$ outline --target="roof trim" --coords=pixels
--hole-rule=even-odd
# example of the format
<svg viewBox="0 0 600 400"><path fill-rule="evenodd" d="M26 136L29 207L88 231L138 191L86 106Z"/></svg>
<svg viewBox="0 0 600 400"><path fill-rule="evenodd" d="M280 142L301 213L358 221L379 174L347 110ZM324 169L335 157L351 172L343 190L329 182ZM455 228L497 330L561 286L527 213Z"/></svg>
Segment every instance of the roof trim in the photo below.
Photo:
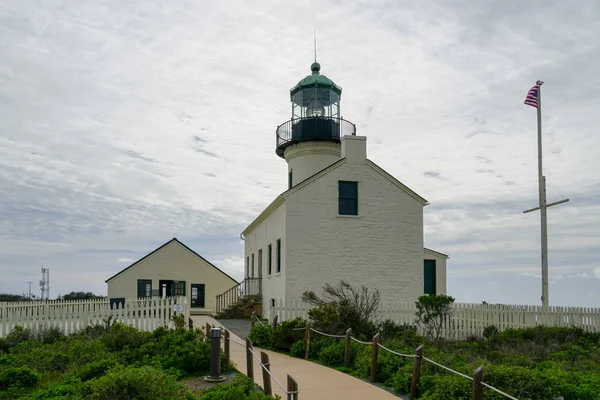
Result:
<svg viewBox="0 0 600 400"><path fill-rule="evenodd" d="M285 198L280 194L243 230L241 235L245 236L248 232L253 230L256 226L262 222L282 204L285 202Z"/></svg>
<svg viewBox="0 0 600 400"><path fill-rule="evenodd" d="M451 258L446 254L439 252L433 250L428 248L424 248L424 252L429 254L447 259Z"/></svg>
<svg viewBox="0 0 600 400"><path fill-rule="evenodd" d="M253 230L256 226L262 222L284 202L286 196L304 186L342 164L345 158L343 158L326 167L287 190L278 195L272 203L242 231L241 235L244 236Z"/></svg>
<svg viewBox="0 0 600 400"><path fill-rule="evenodd" d="M423 205L424 206L429 205L429 202L401 182L382 168L367 158L366 164L370 166L397 186Z"/></svg>
<svg viewBox="0 0 600 400"><path fill-rule="evenodd" d="M122 270L116 274L107 279L105 282L106 283L113 279L127 270L135 266L167 246L168 245L174 242L176 242L182 246L193 254L198 257L230 279L237 284L239 283L234 279L223 271L210 262L180 241L176 238L173 238L132 264Z"/></svg>

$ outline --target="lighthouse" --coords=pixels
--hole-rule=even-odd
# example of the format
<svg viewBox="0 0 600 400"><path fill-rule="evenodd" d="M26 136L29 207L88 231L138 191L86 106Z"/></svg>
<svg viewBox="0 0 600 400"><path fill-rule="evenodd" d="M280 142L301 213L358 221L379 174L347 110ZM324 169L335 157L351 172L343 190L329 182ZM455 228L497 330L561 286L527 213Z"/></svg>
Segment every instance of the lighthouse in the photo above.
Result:
<svg viewBox="0 0 600 400"><path fill-rule="evenodd" d="M288 187L289 189L339 160L341 156L341 139L346 135L356 136L356 127L352 122L342 119L340 111L340 104L342 89L330 79L320 73L321 65L315 61L311 66L311 74L307 76L290 90L290 98L292 105L291 119L278 126L276 132L276 154L286 160L288 165Z"/></svg>

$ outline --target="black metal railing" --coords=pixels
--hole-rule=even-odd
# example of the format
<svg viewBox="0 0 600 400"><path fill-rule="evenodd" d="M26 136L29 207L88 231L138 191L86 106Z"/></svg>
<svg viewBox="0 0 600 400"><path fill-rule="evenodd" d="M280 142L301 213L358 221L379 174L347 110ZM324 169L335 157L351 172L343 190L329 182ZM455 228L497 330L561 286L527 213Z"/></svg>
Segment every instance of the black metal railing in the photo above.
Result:
<svg viewBox="0 0 600 400"><path fill-rule="evenodd" d="M247 278L238 284L232 287L223 293L216 296L216 315L221 313L235 304L242 298L249 295L262 295L262 278Z"/></svg>
<svg viewBox="0 0 600 400"><path fill-rule="evenodd" d="M356 136L356 128L355 124L341 118L333 117L306 117L304 118L296 118L288 121L278 126L276 132L276 151L279 156L283 156L284 151L286 147L292 144L307 141L340 141L342 137L347 135Z"/></svg>

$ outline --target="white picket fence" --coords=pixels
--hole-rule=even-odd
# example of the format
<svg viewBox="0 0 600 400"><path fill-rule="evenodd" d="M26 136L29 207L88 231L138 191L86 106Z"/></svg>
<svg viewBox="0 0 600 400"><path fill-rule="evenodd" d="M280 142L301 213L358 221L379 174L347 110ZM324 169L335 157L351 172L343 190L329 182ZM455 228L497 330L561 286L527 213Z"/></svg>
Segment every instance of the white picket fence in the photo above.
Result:
<svg viewBox="0 0 600 400"><path fill-rule="evenodd" d="M0 302L0 337L6 337L14 327L18 325L27 329L37 330L55 327L68 334L92 325L103 324L111 318L111 322L119 322L146 331L152 331L161 326L169 325L176 309L181 309L180 313L184 314L186 323L189 317L189 309L186 297L172 297L170 298L161 298L125 299L124 303L115 303L111 305L108 299L83 300L79 301L43 301L21 302Z"/></svg>
<svg viewBox="0 0 600 400"><path fill-rule="evenodd" d="M578 327L587 331L600 332L600 308L584 307L573 307L551 306L544 310L541 306L521 305L480 304L460 303L453 303L452 314L444 323L443 336L447 339L454 339L461 340L472 336L481 337L485 328L493 324L501 331L508 328L520 328L533 327L540 325L555 327ZM300 299L276 299L274 307L270 309L270 319L277 315L279 321L289 320L298 317L308 320L308 310L312 307ZM414 302L397 302L381 305L380 320L391 320L400 324L416 324L416 307ZM267 309L264 314L269 314Z"/></svg>

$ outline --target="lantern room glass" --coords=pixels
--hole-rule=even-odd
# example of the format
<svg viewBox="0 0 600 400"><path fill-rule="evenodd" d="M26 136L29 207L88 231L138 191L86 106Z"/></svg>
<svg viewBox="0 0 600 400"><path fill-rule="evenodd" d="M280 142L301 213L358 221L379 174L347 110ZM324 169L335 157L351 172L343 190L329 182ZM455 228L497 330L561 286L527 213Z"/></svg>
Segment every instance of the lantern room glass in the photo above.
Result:
<svg viewBox="0 0 600 400"><path fill-rule="evenodd" d="M300 90L292 96L292 119L307 118L317 118L321 117L328 118L339 118L340 112L340 98L339 94L332 90L327 88L312 87Z"/></svg>

